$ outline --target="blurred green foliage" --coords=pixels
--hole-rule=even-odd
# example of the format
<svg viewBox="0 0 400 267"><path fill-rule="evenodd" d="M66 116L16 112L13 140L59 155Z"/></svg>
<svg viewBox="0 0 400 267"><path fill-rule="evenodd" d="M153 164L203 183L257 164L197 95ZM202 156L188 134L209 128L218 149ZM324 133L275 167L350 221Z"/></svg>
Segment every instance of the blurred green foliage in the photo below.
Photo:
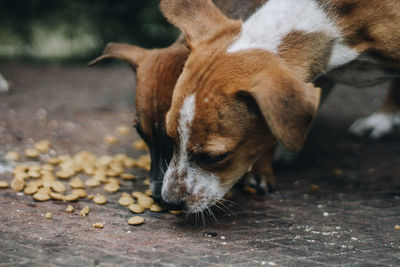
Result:
<svg viewBox="0 0 400 267"><path fill-rule="evenodd" d="M37 29L49 36L56 33L61 34L67 40L75 40L85 36L91 36L95 44L87 47L87 51L74 55L72 51L70 57L77 57L89 58L101 52L107 42L124 42L138 45L149 48L167 46L177 38L178 31L167 22L160 13L158 8L159 0L40 0L1 0L0 5L0 46L26 47L38 43L38 39L44 39L42 34L38 37L35 33Z"/></svg>

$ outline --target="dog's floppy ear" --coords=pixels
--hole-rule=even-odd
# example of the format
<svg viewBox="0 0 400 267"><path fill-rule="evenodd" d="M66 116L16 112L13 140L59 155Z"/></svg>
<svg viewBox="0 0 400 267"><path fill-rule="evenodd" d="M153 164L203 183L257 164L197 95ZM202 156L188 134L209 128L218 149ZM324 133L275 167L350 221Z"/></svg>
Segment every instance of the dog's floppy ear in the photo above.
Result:
<svg viewBox="0 0 400 267"><path fill-rule="evenodd" d="M241 90L241 93L249 94L254 99L266 122L272 133L283 146L290 151L297 151L302 148L311 124L315 116L319 105L321 89L314 87L313 84L304 82L293 74L289 72L284 72L279 75L268 75L268 78L264 75L258 75L253 86L247 90Z"/></svg>
<svg viewBox="0 0 400 267"><path fill-rule="evenodd" d="M179 28L183 33L186 39L187 43L190 47L196 46L197 43L210 39L228 25L234 23L239 23L236 21L232 20L225 16L211 0L162 0L160 4L160 8L163 14L167 19L170 22Z"/></svg>
<svg viewBox="0 0 400 267"><path fill-rule="evenodd" d="M131 45L119 43L109 43L106 47L101 56L88 63L88 66L91 66L105 59L112 58L117 58L122 59L126 61L135 68L139 65L140 61L144 59L146 55L147 50L146 49Z"/></svg>

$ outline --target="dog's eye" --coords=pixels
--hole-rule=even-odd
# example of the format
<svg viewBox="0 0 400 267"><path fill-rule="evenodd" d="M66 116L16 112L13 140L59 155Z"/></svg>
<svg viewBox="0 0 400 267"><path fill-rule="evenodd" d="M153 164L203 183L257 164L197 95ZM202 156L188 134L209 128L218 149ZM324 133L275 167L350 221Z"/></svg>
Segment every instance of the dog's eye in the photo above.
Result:
<svg viewBox="0 0 400 267"><path fill-rule="evenodd" d="M224 160L228 157L229 153L229 152L218 155L213 155L206 153L196 153L192 155L192 159L197 162L200 162L205 164L209 164L216 163L220 162Z"/></svg>

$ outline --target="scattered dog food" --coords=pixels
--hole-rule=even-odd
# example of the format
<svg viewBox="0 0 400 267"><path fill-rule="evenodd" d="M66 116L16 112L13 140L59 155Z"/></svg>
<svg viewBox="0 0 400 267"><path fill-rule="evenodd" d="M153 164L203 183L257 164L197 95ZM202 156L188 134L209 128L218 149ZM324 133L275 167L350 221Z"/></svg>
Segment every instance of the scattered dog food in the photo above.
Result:
<svg viewBox="0 0 400 267"><path fill-rule="evenodd" d="M128 224L133 225L140 225L144 223L144 218L143 218L139 216L135 216L133 217L132 217L128 220Z"/></svg>
<svg viewBox="0 0 400 267"><path fill-rule="evenodd" d="M42 153L47 153L50 148L51 144L50 143L48 140L42 140L38 142L34 144L34 146L36 150L40 151Z"/></svg>
<svg viewBox="0 0 400 267"><path fill-rule="evenodd" d="M93 202L97 204L102 205L107 203L107 198L104 196L100 194L98 194L93 198Z"/></svg>
<svg viewBox="0 0 400 267"><path fill-rule="evenodd" d="M56 200L65 201L65 199L64 195L63 195L59 193L54 192L50 192L49 195L52 199Z"/></svg>
<svg viewBox="0 0 400 267"><path fill-rule="evenodd" d="M81 189L85 187L85 185L82 180L78 177L74 178L69 182L71 183L69 183L72 188L77 189Z"/></svg>
<svg viewBox="0 0 400 267"><path fill-rule="evenodd" d="M69 202L73 202L78 200L79 198L79 196L75 194L69 194L64 197L65 201Z"/></svg>
<svg viewBox="0 0 400 267"><path fill-rule="evenodd" d="M119 200L119 204L123 206L128 206L134 203L134 199L133 198L129 196L129 193L126 197L126 195L121 196L121 198Z"/></svg>
<svg viewBox="0 0 400 267"><path fill-rule="evenodd" d="M74 207L72 205L68 205L66 209L67 212L72 213L74 211Z"/></svg>
<svg viewBox="0 0 400 267"><path fill-rule="evenodd" d="M85 206L80 212L80 215L85 217L85 216L89 214L90 210L89 206Z"/></svg>
<svg viewBox="0 0 400 267"><path fill-rule="evenodd" d="M25 181L22 179L18 178L14 178L11 183L11 187L14 191L19 192L23 190L25 186Z"/></svg>
<svg viewBox="0 0 400 267"><path fill-rule="evenodd" d="M8 183L5 181L0 181L0 188L4 189L7 188L8 188Z"/></svg>
<svg viewBox="0 0 400 267"><path fill-rule="evenodd" d="M39 191L33 195L33 198L38 201L42 202L50 200L50 195L48 193L41 191Z"/></svg>
<svg viewBox="0 0 400 267"><path fill-rule="evenodd" d="M51 219L52 217L52 213L51 212L47 212L45 215L46 220L47 219Z"/></svg>
<svg viewBox="0 0 400 267"><path fill-rule="evenodd" d="M99 222L97 222L93 224L94 229L95 228L101 229L105 226L101 223Z"/></svg>
<svg viewBox="0 0 400 267"><path fill-rule="evenodd" d="M145 210L145 208L138 204L132 204L130 205L129 206L129 210L133 212L134 213L143 213Z"/></svg>
<svg viewBox="0 0 400 267"><path fill-rule="evenodd" d="M163 209L160 205L156 204L153 204L152 206L151 204L150 211L155 212L159 212L163 211Z"/></svg>

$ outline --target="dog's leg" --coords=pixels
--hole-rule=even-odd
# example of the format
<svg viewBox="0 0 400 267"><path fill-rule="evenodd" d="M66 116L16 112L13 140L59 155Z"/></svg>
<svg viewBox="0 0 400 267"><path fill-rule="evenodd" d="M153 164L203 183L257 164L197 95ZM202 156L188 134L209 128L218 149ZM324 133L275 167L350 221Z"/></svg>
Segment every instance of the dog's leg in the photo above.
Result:
<svg viewBox="0 0 400 267"><path fill-rule="evenodd" d="M264 153L254 164L252 168L251 172L247 173L244 178L244 185L252 187L256 189L258 194L263 194L267 192L271 192L275 190L275 177L273 172L272 163L273 156L275 152L275 147L273 149Z"/></svg>
<svg viewBox="0 0 400 267"><path fill-rule="evenodd" d="M400 125L400 79L394 79L391 83L386 97L382 105L378 110L368 117L359 119L350 127L349 131L354 134L358 136L368 136L372 138L380 138L392 132L396 127Z"/></svg>

